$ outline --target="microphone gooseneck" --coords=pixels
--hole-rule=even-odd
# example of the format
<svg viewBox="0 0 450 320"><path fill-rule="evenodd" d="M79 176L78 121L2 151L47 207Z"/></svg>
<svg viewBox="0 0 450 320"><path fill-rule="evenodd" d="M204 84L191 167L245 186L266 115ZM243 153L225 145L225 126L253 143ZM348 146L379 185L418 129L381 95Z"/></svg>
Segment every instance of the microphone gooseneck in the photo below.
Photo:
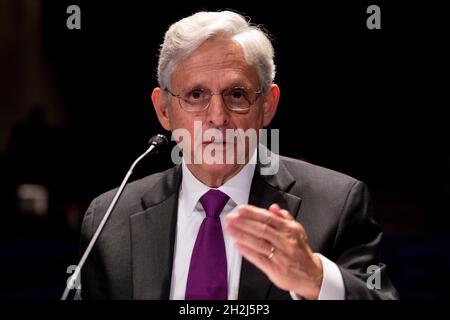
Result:
<svg viewBox="0 0 450 320"><path fill-rule="evenodd" d="M60 300L66 300L71 289L74 288L76 282L79 277L81 269L86 261L92 249L109 217L117 202L125 187L127 182L133 171L135 167L144 157L153 152L161 150L168 145L168 140L163 134L158 134L149 139L149 145L148 149L135 160L131 166L116 193L98 227L82 256L74 272L68 281L66 287L62 296Z"/></svg>

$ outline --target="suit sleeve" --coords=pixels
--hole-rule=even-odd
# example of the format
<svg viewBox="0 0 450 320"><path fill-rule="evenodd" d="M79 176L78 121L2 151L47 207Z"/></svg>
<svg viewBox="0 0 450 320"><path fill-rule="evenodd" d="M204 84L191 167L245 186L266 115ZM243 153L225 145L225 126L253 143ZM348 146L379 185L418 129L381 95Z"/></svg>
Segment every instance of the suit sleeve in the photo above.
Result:
<svg viewBox="0 0 450 320"><path fill-rule="evenodd" d="M98 299L108 299L106 287L105 274L102 267L101 262L98 258L95 245L81 270L81 297L83 300ZM87 247L95 231L94 228L94 218L98 200L94 199L87 210L83 219L81 230L81 237L80 242L81 254L83 254Z"/></svg>
<svg viewBox="0 0 450 320"><path fill-rule="evenodd" d="M386 266L378 261L378 249L382 236L381 230L374 220L369 191L364 183L357 181L352 186L349 191L343 207L334 243L334 260L340 269L344 282L346 299L398 299L398 294L387 275ZM368 272L368 267L372 272L376 269L375 273ZM379 276L379 281L375 280Z"/></svg>

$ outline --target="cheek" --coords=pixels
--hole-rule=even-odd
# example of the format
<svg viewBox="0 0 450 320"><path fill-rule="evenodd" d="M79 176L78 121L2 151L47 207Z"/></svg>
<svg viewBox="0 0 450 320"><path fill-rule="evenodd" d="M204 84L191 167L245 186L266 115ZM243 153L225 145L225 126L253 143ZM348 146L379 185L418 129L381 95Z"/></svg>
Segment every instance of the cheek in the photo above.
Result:
<svg viewBox="0 0 450 320"><path fill-rule="evenodd" d="M241 128L245 128L247 129L251 128L258 129L262 128L263 120L263 113L261 108L259 108L253 110L243 118L241 124Z"/></svg>
<svg viewBox="0 0 450 320"><path fill-rule="evenodd" d="M171 132L177 131L176 136L183 136L183 140L189 140L192 144L194 141L195 133L194 135L196 120L201 124L202 118L192 114L187 114L183 112L173 111L169 115L169 120L171 127ZM197 130L201 129L201 125L197 124ZM197 135L201 137L201 133Z"/></svg>
<svg viewBox="0 0 450 320"><path fill-rule="evenodd" d="M169 121L171 126L171 130L174 130L180 128L189 128L189 117L188 117L184 114L177 108L173 106L171 106L170 105L168 115L169 113Z"/></svg>

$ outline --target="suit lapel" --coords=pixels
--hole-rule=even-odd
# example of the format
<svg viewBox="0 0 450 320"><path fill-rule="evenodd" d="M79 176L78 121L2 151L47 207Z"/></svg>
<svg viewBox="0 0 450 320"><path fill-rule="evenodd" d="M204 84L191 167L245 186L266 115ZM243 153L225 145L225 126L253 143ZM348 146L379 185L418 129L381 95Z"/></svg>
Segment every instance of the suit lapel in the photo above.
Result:
<svg viewBox="0 0 450 320"><path fill-rule="evenodd" d="M280 160L278 172L274 175L266 176L261 175L260 170L260 164L256 168L250 192L249 204L264 208L268 208L271 204L275 203L279 204L281 208L288 210L296 218L300 207L301 201L299 197L289 194L288 190L295 184L295 180ZM238 298L241 300L253 299L258 300L267 299L272 284L265 274L248 261L243 258L242 263Z"/></svg>
<svg viewBox="0 0 450 320"><path fill-rule="evenodd" d="M163 176L160 182L142 198L142 203L144 210L135 214L130 217L131 235L132 273L133 271L133 299L169 299L172 268L177 215L178 197L178 190L181 177L181 171L179 166L173 169Z"/></svg>

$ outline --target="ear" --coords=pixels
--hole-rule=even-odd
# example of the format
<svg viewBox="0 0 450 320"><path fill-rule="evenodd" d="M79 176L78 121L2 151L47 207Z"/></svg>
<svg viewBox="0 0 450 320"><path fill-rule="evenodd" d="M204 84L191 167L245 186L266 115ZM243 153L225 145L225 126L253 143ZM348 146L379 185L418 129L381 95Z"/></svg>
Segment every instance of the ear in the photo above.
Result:
<svg viewBox="0 0 450 320"><path fill-rule="evenodd" d="M151 99L156 113L159 121L163 128L171 132L169 116L168 113L168 103L167 98L164 91L161 88L157 87L152 90Z"/></svg>
<svg viewBox="0 0 450 320"><path fill-rule="evenodd" d="M276 113L280 96L280 91L279 87L275 84L272 84L269 89L267 93L265 95L265 99L263 103L263 126L266 127L270 124L272 120Z"/></svg>

